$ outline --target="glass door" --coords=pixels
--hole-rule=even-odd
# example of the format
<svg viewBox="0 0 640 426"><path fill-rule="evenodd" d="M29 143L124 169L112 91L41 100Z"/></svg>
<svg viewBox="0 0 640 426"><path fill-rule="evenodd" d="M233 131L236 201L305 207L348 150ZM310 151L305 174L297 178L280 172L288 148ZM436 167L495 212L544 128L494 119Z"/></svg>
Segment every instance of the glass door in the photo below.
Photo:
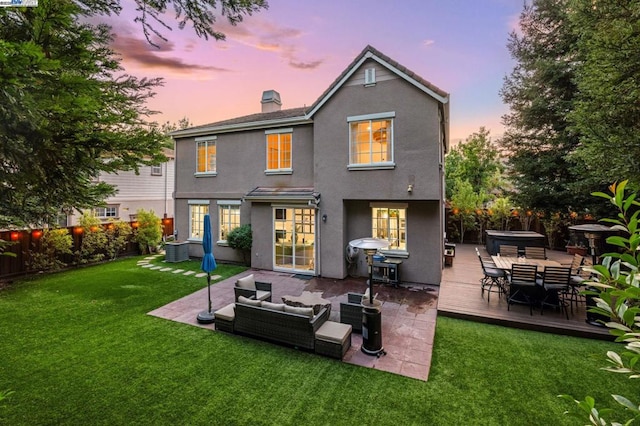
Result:
<svg viewBox="0 0 640 426"><path fill-rule="evenodd" d="M315 209L307 208L298 208L276 207L273 214L274 221L273 225L274 233L274 270L284 270L305 273L315 272Z"/></svg>

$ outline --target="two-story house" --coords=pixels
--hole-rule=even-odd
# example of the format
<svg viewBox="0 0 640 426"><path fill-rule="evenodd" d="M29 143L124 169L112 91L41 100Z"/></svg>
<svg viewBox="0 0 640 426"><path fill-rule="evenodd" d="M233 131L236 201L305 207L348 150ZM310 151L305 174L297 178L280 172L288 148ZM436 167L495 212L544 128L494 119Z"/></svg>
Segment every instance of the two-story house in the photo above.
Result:
<svg viewBox="0 0 640 426"><path fill-rule="evenodd" d="M173 196L175 181L175 156L173 150L165 149L164 153L167 158L167 162L154 166L141 166L137 174L133 171L123 171L116 173L101 173L99 180L112 185L116 187L116 194L106 199L104 205L93 209L95 216L105 222L111 219L134 222L137 210L142 209L153 212L161 218L174 218L174 205ZM80 217L79 213L75 212L67 216L66 221L63 226L76 226Z"/></svg>
<svg viewBox="0 0 640 426"><path fill-rule="evenodd" d="M226 234L237 225L250 223L253 231L251 267L341 279L350 274L367 275L366 259L361 252L355 262L347 261L345 254L349 241L364 237L381 237L391 242L384 255L402 260L402 281L440 284L443 258L444 212L444 155L448 148L449 94L368 45L311 106L282 110L280 95L272 90L262 93L262 112L174 132L176 156L175 211L179 240L189 240L189 256L202 257L201 238L204 214L211 214L215 244L214 255L218 260L239 261L241 255L226 245Z"/></svg>

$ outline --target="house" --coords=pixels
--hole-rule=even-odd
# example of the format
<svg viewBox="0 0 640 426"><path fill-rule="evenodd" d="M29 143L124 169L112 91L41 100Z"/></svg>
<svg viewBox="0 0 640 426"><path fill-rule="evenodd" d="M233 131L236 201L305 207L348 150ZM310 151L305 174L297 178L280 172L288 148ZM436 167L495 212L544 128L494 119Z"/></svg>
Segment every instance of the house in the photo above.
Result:
<svg viewBox="0 0 640 426"><path fill-rule="evenodd" d="M366 259L361 251L354 260L346 257L348 243L355 239L374 236L387 239L392 243L383 253L401 262L401 281L439 284L443 265L444 205L444 180L443 159L448 147L449 95L371 46L367 46L310 107L283 109L279 93L273 90L264 91L261 101L263 112L172 132L176 152L175 219L179 241L189 240L189 256L202 257L201 238L204 214L210 213L215 244L214 256L221 261L241 261L241 255L226 245L226 234L239 224L251 224L253 233L251 266L255 268L342 279L348 275L367 275Z"/></svg>
<svg viewBox="0 0 640 426"><path fill-rule="evenodd" d="M134 221L138 209L151 210L158 216L162 218L174 218L174 207L173 196L175 181L175 156L173 150L165 149L164 153L168 160L164 163L156 166L141 166L137 175L134 171L123 171L116 173L101 173L99 180L115 186L117 191L115 195L105 200L106 205L93 209L96 216L105 222L111 219L126 221ZM67 216L67 222L64 226L77 226L81 214L75 213Z"/></svg>

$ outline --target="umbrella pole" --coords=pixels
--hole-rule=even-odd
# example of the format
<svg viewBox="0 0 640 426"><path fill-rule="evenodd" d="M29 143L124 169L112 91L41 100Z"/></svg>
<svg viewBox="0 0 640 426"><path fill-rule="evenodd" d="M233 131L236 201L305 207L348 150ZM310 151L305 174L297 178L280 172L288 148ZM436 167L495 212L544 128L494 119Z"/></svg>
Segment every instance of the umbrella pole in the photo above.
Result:
<svg viewBox="0 0 640 426"><path fill-rule="evenodd" d="M208 299L208 311L203 311L198 314L197 319L198 323L205 324L210 324L214 322L215 318L214 314L212 311L212 307L210 291L210 279L211 281L210 273L207 273L207 277Z"/></svg>

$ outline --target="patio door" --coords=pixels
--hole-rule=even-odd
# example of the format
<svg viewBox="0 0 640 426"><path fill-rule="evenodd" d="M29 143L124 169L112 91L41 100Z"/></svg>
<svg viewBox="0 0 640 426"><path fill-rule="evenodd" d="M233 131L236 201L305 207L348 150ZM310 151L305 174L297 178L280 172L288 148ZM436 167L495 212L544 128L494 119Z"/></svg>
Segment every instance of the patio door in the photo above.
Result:
<svg viewBox="0 0 640 426"><path fill-rule="evenodd" d="M315 209L309 208L281 207L273 207L274 248L274 270L287 271L311 274L315 273L315 232L316 224Z"/></svg>

